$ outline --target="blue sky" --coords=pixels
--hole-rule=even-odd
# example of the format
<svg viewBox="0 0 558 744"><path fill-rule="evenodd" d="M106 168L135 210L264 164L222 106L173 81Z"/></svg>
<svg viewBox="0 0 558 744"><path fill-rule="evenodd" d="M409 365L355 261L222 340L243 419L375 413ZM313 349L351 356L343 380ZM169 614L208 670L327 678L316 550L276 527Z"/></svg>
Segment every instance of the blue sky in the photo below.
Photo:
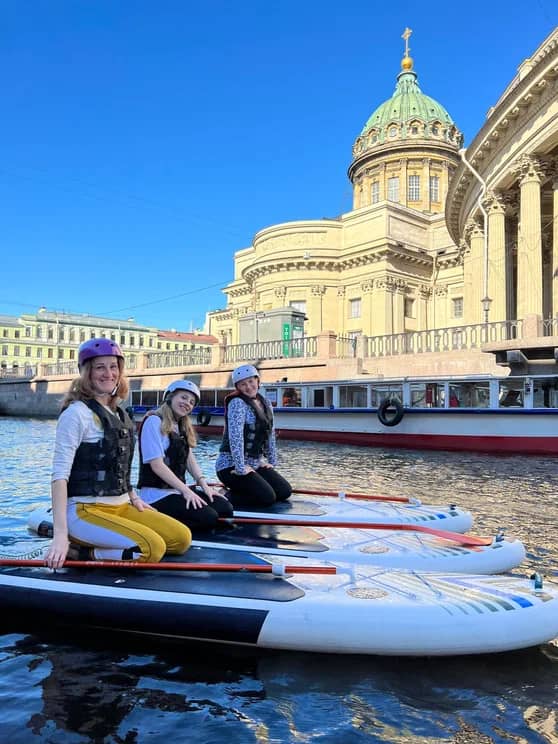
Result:
<svg viewBox="0 0 558 744"><path fill-rule="evenodd" d="M233 252L249 245L256 231L278 222L336 216L351 209L351 187L346 175L354 139L374 109L392 95L404 46L401 34L407 25L414 30L410 44L421 89L446 107L469 143L522 60L529 56L558 23L558 7L554 0L447 3L382 3L324 0L250 0L199 2L173 0L0 0L0 61L2 97L0 179L0 313L12 315L35 311L42 305L51 310L128 318L163 329L201 327L207 310L226 306L221 288L233 278Z"/></svg>

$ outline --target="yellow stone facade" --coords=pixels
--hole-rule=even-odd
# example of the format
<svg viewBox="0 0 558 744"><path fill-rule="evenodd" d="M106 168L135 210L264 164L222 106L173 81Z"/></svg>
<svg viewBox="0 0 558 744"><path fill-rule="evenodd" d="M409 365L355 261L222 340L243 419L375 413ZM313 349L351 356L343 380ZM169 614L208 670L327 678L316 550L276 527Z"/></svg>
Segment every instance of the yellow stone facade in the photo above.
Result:
<svg viewBox="0 0 558 744"><path fill-rule="evenodd" d="M558 28L521 67L467 150L462 149L462 135L442 106L419 91L407 43L394 96L379 107L356 139L348 175L353 187L353 210L335 219L291 222L275 225L257 233L251 246L234 254L234 280L223 290L227 298L226 309L208 313L207 331L230 344L239 343L239 320L245 314L292 306L306 313L305 335L312 336L330 330L341 336L377 336L493 322L532 319L523 326L523 335L544 335L540 325L558 314ZM477 175L486 183L484 191Z"/></svg>
<svg viewBox="0 0 558 744"><path fill-rule="evenodd" d="M223 290L227 298L227 309L208 313L207 331L230 344L239 343L239 321L243 315L292 306L306 313L305 335L314 336L328 330L347 337L383 335L463 324L463 253L452 240L445 225L444 208L450 180L459 163L460 132L442 107L420 92L407 46L394 96L378 108L354 143L353 158L348 174L353 187L353 210L335 219L290 222L271 226L256 234L252 245L234 255L234 280Z"/></svg>

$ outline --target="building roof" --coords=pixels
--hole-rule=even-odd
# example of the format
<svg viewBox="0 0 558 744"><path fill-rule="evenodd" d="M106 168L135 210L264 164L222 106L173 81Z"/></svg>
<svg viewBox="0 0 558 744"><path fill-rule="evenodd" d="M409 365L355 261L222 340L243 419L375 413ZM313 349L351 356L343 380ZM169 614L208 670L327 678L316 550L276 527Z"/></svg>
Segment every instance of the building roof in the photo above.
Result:
<svg viewBox="0 0 558 744"><path fill-rule="evenodd" d="M416 73L413 69L413 59L406 55L401 62L402 71L398 74L396 87L392 97L378 106L367 121L359 137L373 136L368 145L381 145L387 142L396 142L402 139L416 139L409 126L415 122L423 124L419 135L421 140L430 139L439 141L442 139L458 147L462 141L462 136L449 113L439 102L423 93L419 86ZM389 130L392 125L397 125L397 134L390 136ZM442 125L443 131L436 132L432 127L437 124Z"/></svg>
<svg viewBox="0 0 558 744"><path fill-rule="evenodd" d="M216 337L210 335L198 333L192 333L172 331L158 331L157 336L158 338L177 341L185 343L204 344L210 345L219 343Z"/></svg>

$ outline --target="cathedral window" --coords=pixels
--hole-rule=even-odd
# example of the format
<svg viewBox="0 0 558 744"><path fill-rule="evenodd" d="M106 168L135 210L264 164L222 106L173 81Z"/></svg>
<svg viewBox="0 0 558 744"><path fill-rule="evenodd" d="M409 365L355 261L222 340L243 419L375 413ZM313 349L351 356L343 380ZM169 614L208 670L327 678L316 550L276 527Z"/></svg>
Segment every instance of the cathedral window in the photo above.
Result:
<svg viewBox="0 0 558 744"><path fill-rule="evenodd" d="M289 306L293 309L303 313L306 313L306 301L304 300L292 300L289 302Z"/></svg>
<svg viewBox="0 0 558 744"><path fill-rule="evenodd" d="M429 183L430 201L436 202L440 202L439 191L439 182L440 180L438 176L430 176Z"/></svg>
<svg viewBox="0 0 558 744"><path fill-rule="evenodd" d="M388 200L394 202L399 202L399 177L392 177L388 179Z"/></svg>
<svg viewBox="0 0 558 744"><path fill-rule="evenodd" d="M371 203L374 204L378 203L380 201L379 188L379 181L373 181L371 185Z"/></svg>
<svg viewBox="0 0 558 744"><path fill-rule="evenodd" d="M457 297L453 298L452 302L453 318L463 318L463 297Z"/></svg>
<svg viewBox="0 0 558 744"><path fill-rule="evenodd" d="M393 138L396 137L397 133L397 127L395 126L391 126L389 129L389 136Z"/></svg>
<svg viewBox="0 0 558 744"><path fill-rule="evenodd" d="M404 313L405 317L412 318L414 317L414 299L409 297L404 299Z"/></svg>
<svg viewBox="0 0 558 744"><path fill-rule="evenodd" d="M361 317L361 298L356 298L349 301L349 317L352 319Z"/></svg>
<svg viewBox="0 0 558 744"><path fill-rule="evenodd" d="M420 176L416 175L410 175L408 178L408 201L420 201Z"/></svg>

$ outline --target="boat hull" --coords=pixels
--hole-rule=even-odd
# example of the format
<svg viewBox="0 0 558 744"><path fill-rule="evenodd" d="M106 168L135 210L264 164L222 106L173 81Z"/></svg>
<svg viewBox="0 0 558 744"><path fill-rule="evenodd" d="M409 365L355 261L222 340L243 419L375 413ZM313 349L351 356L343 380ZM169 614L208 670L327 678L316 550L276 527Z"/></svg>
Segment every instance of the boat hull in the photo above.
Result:
<svg viewBox="0 0 558 744"><path fill-rule="evenodd" d="M360 446L509 454L558 455L558 411L543 409L532 410L486 409L405 409L404 417L396 427L385 426L378 419L376 409L336 409L332 410L294 409L275 409L275 425L278 438L286 440L309 441ZM198 433L210 435L221 435L223 426L223 416L215 415L208 426L197 426Z"/></svg>
<svg viewBox="0 0 558 744"><path fill-rule="evenodd" d="M558 633L558 587L550 585L538 590L532 581L519 577L418 573L339 563L335 575L307 574L283 577L235 572L230 574L146 571L119 569L64 569L54 572L44 568L0 568L0 600L5 615L34 616L41 624L48 615L61 623L174 638L237 644L261 648L334 653L398 655L455 655L496 652L525 648L552 640ZM187 554L189 562L247 562L248 555L193 547ZM248 558L255 566L268 563L263 558L254 554Z"/></svg>

